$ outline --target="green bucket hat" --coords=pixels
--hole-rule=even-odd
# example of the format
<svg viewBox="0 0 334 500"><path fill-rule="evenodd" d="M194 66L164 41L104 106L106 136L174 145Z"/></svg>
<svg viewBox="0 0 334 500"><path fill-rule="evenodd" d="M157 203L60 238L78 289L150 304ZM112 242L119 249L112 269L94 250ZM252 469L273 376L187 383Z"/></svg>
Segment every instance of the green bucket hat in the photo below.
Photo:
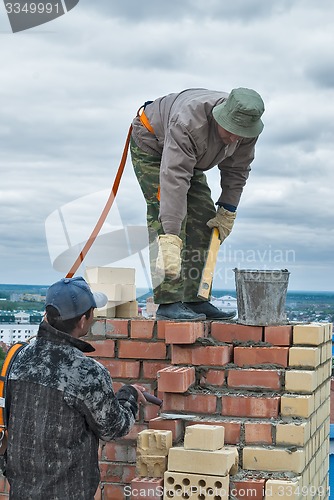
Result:
<svg viewBox="0 0 334 500"><path fill-rule="evenodd" d="M231 91L227 100L213 108L213 116L218 124L227 131L244 138L250 138L257 137L262 131L264 127L261 117L264 111L264 104L260 95L255 90L244 88L236 88Z"/></svg>

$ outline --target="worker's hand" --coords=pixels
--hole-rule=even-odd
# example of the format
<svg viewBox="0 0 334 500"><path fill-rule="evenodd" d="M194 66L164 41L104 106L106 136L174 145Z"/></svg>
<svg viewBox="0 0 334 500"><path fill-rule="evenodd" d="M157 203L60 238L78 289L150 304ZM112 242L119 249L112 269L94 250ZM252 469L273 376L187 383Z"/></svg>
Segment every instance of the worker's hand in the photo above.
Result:
<svg viewBox="0 0 334 500"><path fill-rule="evenodd" d="M236 216L236 212L231 212L220 206L217 211L216 216L208 221L207 224L208 227L213 228L218 227L221 242L223 242L227 236L231 233Z"/></svg>
<svg viewBox="0 0 334 500"><path fill-rule="evenodd" d="M167 277L171 279L176 279L180 276L181 270L181 258L182 240L178 236L171 234L166 234L158 236L158 254L156 262L156 272L160 275Z"/></svg>
<svg viewBox="0 0 334 500"><path fill-rule="evenodd" d="M147 401L143 393L146 390L145 387L142 386L137 384L131 384L137 391L138 398L137 400L139 405L139 403L143 404L147 404Z"/></svg>

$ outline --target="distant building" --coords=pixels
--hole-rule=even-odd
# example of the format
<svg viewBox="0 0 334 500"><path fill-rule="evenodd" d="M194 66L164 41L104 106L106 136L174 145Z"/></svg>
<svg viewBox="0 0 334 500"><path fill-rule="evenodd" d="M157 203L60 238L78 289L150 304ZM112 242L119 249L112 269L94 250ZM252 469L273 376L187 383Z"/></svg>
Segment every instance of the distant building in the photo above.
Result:
<svg viewBox="0 0 334 500"><path fill-rule="evenodd" d="M10 301L15 302L19 302L23 301L28 302L44 302L46 297L45 296L45 295L38 294L24 293L11 293L10 296Z"/></svg>
<svg viewBox="0 0 334 500"><path fill-rule="evenodd" d="M5 323L15 323L15 317L13 313L7 312L4 312L0 313L0 324Z"/></svg>
<svg viewBox="0 0 334 500"><path fill-rule="evenodd" d="M30 314L23 311L21 311L17 313L14 313L15 321L15 323L19 324L23 324L31 322L30 321Z"/></svg>
<svg viewBox="0 0 334 500"><path fill-rule="evenodd" d="M28 293L24 293L23 295L22 293L22 299L23 301L34 302L44 302L46 297L45 295L35 294Z"/></svg>
<svg viewBox="0 0 334 500"><path fill-rule="evenodd" d="M23 324L0 324L0 343L2 342L8 346L16 342L21 341L25 341L31 337L36 336L38 331L39 325Z"/></svg>
<svg viewBox="0 0 334 500"><path fill-rule="evenodd" d="M153 297L151 296L152 297L148 297L146 301L146 312L145 316L149 318L155 318L156 316L156 312L158 308L158 304L155 304L154 301Z"/></svg>

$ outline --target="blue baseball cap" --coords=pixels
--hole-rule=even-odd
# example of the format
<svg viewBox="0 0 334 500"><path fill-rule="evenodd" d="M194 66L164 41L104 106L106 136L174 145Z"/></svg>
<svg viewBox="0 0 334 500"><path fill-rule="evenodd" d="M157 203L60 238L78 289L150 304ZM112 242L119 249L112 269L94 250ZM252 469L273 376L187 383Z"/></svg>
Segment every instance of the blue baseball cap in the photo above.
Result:
<svg viewBox="0 0 334 500"><path fill-rule="evenodd" d="M100 308L105 306L108 302L108 298L103 292L92 292L86 281L81 277L76 277L72 278L64 278L50 286L47 292L45 304L46 306L50 305L56 308L60 315L60 319L65 320L75 318L83 314L91 308Z"/></svg>

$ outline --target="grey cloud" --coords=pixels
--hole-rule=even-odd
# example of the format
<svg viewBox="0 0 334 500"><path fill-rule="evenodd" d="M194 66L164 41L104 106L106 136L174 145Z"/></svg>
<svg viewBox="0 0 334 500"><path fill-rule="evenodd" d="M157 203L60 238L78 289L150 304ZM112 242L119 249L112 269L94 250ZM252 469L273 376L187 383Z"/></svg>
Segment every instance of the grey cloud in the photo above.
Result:
<svg viewBox="0 0 334 500"><path fill-rule="evenodd" d="M135 0L128 0L125 2L109 2L106 0L99 3L106 14L128 20L133 20L137 22L143 20L159 20L163 21L184 18L204 17L211 18L219 18L223 17L233 19L235 18L247 21L255 18L267 16L278 9L273 3L260 0L250 0L246 3L242 0L236 0L233 2L222 2L218 0L209 0L204 3L200 0L185 0L181 2L177 0L171 0L167 3L151 0L145 0L145 2L138 2ZM284 0L280 2L280 9L285 9L290 7L290 2ZM86 0L83 5L91 8Z"/></svg>
<svg viewBox="0 0 334 500"><path fill-rule="evenodd" d="M332 282L333 257L329 249L333 247L332 218L334 203L330 187L334 184L332 115L332 74L326 70L332 30L329 26L333 13L332 1L325 0L319 5L310 0L267 2L260 0L225 2L215 0L160 3L151 1L99 2L81 0L76 8L50 26L50 32L36 31L16 36L2 33L2 76L0 86L3 119L0 128L1 151L0 224L3 237L0 247L0 282L48 283L61 276L51 268L44 226L45 220L55 210L88 194L111 188L131 118L144 100L192 86L226 90L236 86L249 86L259 90L266 102L265 129L259 141L253 168L240 205L235 229L226 244L243 251L258 250L256 265L270 265L265 260L269 247L296 251L296 262L290 263L297 278L291 282L308 287L329 287ZM122 179L117 201L125 225L145 225L145 204L129 160ZM83 212L78 209L70 220L73 225L88 232L94 222L94 213L88 224ZM207 175L215 200L219 193L219 176L216 168Z"/></svg>
<svg viewBox="0 0 334 500"><path fill-rule="evenodd" d="M330 55L327 60L313 61L305 70L305 75L313 81L315 85L325 89L334 89L334 74L333 57L334 56Z"/></svg>

